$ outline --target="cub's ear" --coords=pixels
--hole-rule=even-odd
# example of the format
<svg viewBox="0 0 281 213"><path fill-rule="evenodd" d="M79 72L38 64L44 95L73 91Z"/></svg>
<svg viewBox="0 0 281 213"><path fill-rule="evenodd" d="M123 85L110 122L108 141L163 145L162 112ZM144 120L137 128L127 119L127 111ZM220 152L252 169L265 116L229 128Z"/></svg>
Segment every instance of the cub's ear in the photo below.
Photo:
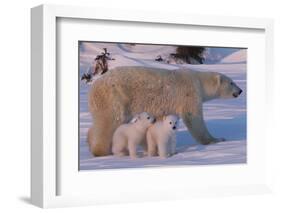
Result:
<svg viewBox="0 0 281 213"><path fill-rule="evenodd" d="M130 123L135 123L139 120L140 116L138 115L139 116L135 116L131 119Z"/></svg>

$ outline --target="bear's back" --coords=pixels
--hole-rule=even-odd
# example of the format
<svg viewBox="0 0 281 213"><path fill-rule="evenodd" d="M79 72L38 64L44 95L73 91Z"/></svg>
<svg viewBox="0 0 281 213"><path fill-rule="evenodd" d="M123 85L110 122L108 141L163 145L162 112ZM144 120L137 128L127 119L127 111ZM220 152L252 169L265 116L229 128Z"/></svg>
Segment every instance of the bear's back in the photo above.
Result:
<svg viewBox="0 0 281 213"><path fill-rule="evenodd" d="M144 82L155 81L160 79L167 78L171 72L170 70L154 68L144 67L133 67L127 66L129 67L117 67L109 71L107 75L104 79L106 81L110 80L111 81L116 79L117 80L121 79L122 81L123 82L127 84L131 82Z"/></svg>
<svg viewBox="0 0 281 213"><path fill-rule="evenodd" d="M181 69L171 70L156 68L148 67L128 66L123 67L117 67L113 69L108 72L101 78L97 80L94 84L103 84L107 85L107 88L121 85L123 86L128 85L130 90L137 89L146 87L149 89L150 87L155 88L159 85L159 86L163 87L163 85L172 85L181 84L181 83L185 84L192 81L196 75L194 71L185 69Z"/></svg>
<svg viewBox="0 0 281 213"><path fill-rule="evenodd" d="M113 105L111 100L117 100L125 105L130 107L129 111L133 113L139 113L145 111L149 112L158 117L163 114L180 113L182 109L182 105L186 105L190 95L194 93L194 72L187 70L170 70L146 67L117 67L108 72L93 84L92 93L90 96L90 105L95 106L100 109L103 109L109 105ZM165 110L159 112L159 106L165 106Z"/></svg>

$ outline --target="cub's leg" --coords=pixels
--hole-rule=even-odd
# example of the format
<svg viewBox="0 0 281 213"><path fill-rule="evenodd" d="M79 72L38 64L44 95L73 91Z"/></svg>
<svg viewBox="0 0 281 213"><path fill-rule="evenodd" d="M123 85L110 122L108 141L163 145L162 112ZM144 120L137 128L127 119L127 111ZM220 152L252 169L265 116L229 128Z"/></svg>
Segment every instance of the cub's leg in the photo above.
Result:
<svg viewBox="0 0 281 213"><path fill-rule="evenodd" d="M141 147L143 151L143 155L146 156L147 156L147 148L148 150L147 145L146 137L143 137L141 141L140 146Z"/></svg>
<svg viewBox="0 0 281 213"><path fill-rule="evenodd" d="M169 146L168 148L169 144L169 141L167 140L163 141L159 141L157 142L158 146L158 154L161 158L165 158L169 157L169 151L168 153Z"/></svg>
<svg viewBox="0 0 281 213"><path fill-rule="evenodd" d="M129 154L131 158L138 158L137 151L137 144L138 144L137 142L133 140L129 140L128 142L128 146Z"/></svg>
<svg viewBox="0 0 281 213"><path fill-rule="evenodd" d="M117 132L117 134L115 133L113 136L112 153L117 156L124 156L128 155L127 146L127 139L124 135L120 134L118 134L120 132Z"/></svg>
<svg viewBox="0 0 281 213"><path fill-rule="evenodd" d="M147 153L149 157L154 156L158 155L157 154L157 145L150 131L148 129L146 137L147 147Z"/></svg>
<svg viewBox="0 0 281 213"><path fill-rule="evenodd" d="M169 143L170 141L169 145L170 143L170 153L168 154L172 155L176 154L176 135L173 135L170 140Z"/></svg>

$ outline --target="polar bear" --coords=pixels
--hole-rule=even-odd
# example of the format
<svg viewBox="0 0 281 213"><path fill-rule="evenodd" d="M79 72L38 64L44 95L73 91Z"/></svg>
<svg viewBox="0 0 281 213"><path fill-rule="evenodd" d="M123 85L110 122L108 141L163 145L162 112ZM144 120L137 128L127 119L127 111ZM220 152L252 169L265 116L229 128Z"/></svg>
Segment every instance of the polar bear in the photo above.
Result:
<svg viewBox="0 0 281 213"><path fill-rule="evenodd" d="M145 67L118 67L109 71L96 81L92 86L89 93L89 109L93 118L93 124L88 133L88 141L90 150L94 156L102 156L111 154L112 138L115 129L123 123L127 123L135 114L146 111L158 118L171 114L176 114L180 116L189 130L191 134L197 142L205 145L225 140L222 138L216 138L211 135L206 127L203 116L203 103L210 100L220 98L237 98L243 91L235 84L231 78L217 72L199 72L186 69L169 70Z"/></svg>
<svg viewBox="0 0 281 213"><path fill-rule="evenodd" d="M147 142L148 152L148 156L155 156L158 154L161 158L165 158L174 155L176 152L176 131L178 123L178 117L174 115L163 116L163 121L158 121L150 127L148 128L146 136Z"/></svg>
<svg viewBox="0 0 281 213"><path fill-rule="evenodd" d="M114 155L121 156L128 155L128 151L131 158L136 158L137 156L137 148L145 139L147 130L155 121L154 117L145 112L143 112L134 117L130 123L124 124L118 127L114 133L113 136L112 152Z"/></svg>

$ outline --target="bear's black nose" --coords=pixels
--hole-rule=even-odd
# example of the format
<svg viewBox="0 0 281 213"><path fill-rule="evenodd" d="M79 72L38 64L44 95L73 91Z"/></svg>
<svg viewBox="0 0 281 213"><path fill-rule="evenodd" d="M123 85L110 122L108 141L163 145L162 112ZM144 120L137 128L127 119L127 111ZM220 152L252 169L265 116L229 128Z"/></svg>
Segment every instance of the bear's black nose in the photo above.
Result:
<svg viewBox="0 0 281 213"><path fill-rule="evenodd" d="M171 129L175 130L176 128L176 126L172 126L174 127Z"/></svg>
<svg viewBox="0 0 281 213"><path fill-rule="evenodd" d="M243 91L244 90L240 89L239 94L240 95Z"/></svg>

